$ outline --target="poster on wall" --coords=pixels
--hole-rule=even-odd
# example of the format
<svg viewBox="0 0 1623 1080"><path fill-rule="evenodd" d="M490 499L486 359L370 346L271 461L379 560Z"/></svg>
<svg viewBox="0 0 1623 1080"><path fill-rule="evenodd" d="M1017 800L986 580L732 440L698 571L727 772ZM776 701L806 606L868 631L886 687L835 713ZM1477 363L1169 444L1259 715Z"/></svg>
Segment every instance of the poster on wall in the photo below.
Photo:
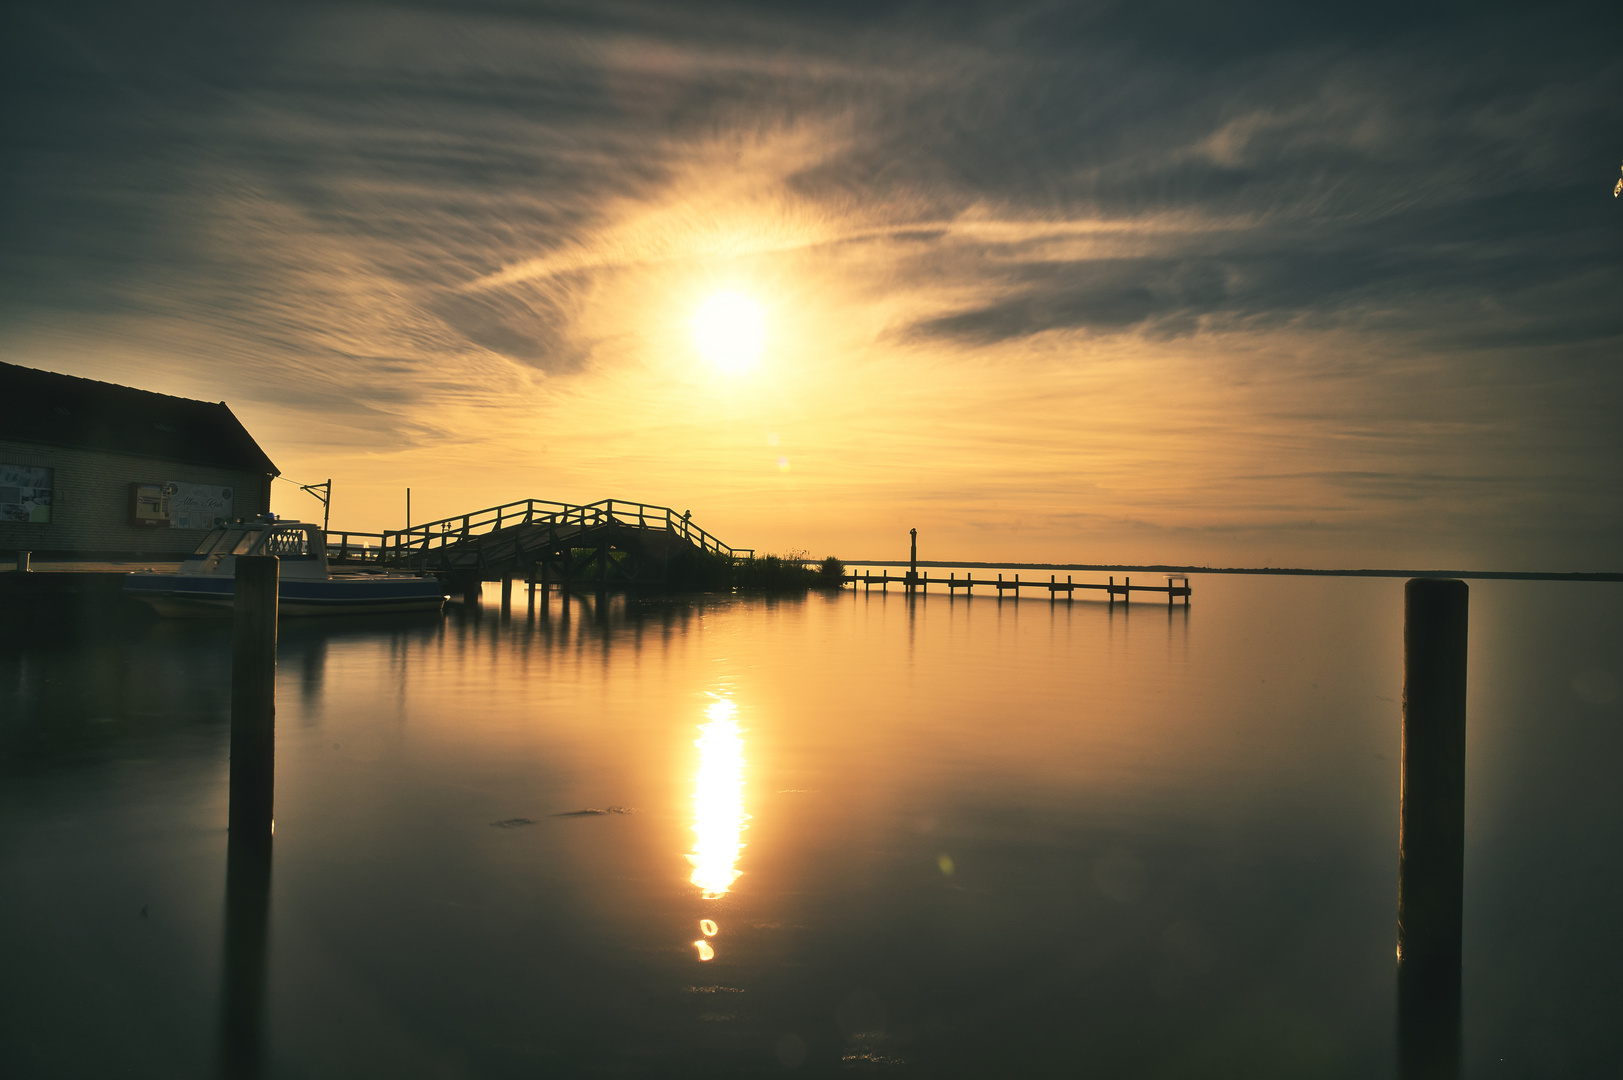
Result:
<svg viewBox="0 0 1623 1080"><path fill-rule="evenodd" d="M150 482L131 483L130 523L138 526L163 528L206 529L232 519L234 493L231 487L195 484L171 481L162 483Z"/></svg>
<svg viewBox="0 0 1623 1080"><path fill-rule="evenodd" d="M0 522L50 523L54 472L51 468L0 463Z"/></svg>
<svg viewBox="0 0 1623 1080"><path fill-rule="evenodd" d="M165 485L170 523L173 528L206 529L232 520L233 489L229 487L172 482Z"/></svg>
<svg viewBox="0 0 1623 1080"><path fill-rule="evenodd" d="M135 482L131 484L131 497L130 524L143 527L167 528L169 523L163 490L164 484Z"/></svg>

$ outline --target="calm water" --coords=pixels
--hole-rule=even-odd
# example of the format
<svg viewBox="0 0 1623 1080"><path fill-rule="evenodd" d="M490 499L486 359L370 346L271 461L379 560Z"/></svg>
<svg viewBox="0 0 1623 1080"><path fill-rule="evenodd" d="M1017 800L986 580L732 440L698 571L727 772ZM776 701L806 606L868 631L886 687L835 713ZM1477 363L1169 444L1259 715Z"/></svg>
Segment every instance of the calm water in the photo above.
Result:
<svg viewBox="0 0 1623 1080"><path fill-rule="evenodd" d="M277 825L261 990L233 981L246 1014L261 991L264 1074L271 1077L496 1077L871 1072L926 1076L1392 1076L1402 581L1197 577L1193 608L886 595L558 604L537 619L462 612L420 622L283 624L278 685ZM12 624L0 652L0 1069L6 1077L192 1077L219 1071L224 997L229 627L150 622L41 634ZM1623 950L1623 711L1619 696L1623 586L1477 582L1473 584L1464 1027L1469 1076L1618 1076Z"/></svg>

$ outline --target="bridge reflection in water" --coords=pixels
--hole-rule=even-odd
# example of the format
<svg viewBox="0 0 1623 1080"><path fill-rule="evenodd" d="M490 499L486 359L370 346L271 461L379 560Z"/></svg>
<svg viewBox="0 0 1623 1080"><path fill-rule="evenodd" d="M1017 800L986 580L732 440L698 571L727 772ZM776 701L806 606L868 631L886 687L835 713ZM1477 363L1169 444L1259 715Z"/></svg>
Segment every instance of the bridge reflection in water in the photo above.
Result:
<svg viewBox="0 0 1623 1080"><path fill-rule="evenodd" d="M749 816L744 810L743 741L734 703L724 697L707 708L708 722L701 724L695 745L700 751L699 769L695 779L694 802L694 847L688 858L693 867L689 881L701 890L702 899L711 900L725 896L739 875L736 864L743 845L741 835ZM694 942L700 961L713 959L715 952L709 940L720 931L714 919L700 919L701 938Z"/></svg>

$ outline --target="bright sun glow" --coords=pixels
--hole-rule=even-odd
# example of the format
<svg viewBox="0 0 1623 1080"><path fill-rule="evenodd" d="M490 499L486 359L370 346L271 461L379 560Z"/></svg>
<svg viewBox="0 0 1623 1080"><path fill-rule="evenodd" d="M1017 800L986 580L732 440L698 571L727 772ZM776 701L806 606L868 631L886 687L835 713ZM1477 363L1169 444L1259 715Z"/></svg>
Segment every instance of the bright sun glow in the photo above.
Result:
<svg viewBox="0 0 1623 1080"><path fill-rule="evenodd" d="M762 348L764 333L764 317L761 307L747 296L733 292L722 292L712 296L701 306L694 319L695 342L700 353L719 368L728 372L742 372L757 363Z"/></svg>
<svg viewBox="0 0 1623 1080"><path fill-rule="evenodd" d="M695 784L694 802L696 843L688 858L694 867L690 879L708 900L724 895L738 876L735 865L743 845L740 836L748 816L743 810L743 742L733 703L724 699L708 707L709 722L700 726L700 736L695 745L700 749L700 765Z"/></svg>

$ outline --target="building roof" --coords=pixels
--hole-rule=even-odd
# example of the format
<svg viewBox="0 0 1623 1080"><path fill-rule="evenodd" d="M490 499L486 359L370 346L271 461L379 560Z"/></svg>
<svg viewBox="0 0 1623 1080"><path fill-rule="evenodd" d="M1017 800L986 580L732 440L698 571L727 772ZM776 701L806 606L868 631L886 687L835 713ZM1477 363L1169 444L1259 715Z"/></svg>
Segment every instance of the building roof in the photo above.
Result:
<svg viewBox="0 0 1623 1080"><path fill-rule="evenodd" d="M274 474L280 472L226 405L182 398L0 362L0 439L120 453L186 463Z"/></svg>

